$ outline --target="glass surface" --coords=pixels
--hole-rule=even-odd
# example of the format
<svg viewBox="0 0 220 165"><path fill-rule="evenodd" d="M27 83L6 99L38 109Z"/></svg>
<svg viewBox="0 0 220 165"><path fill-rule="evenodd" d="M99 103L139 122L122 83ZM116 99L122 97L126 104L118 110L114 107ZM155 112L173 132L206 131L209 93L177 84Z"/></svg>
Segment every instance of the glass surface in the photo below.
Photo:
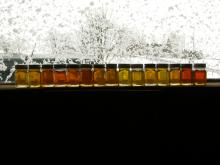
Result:
<svg viewBox="0 0 220 165"><path fill-rule="evenodd" d="M138 63L207 63L207 78L220 78L220 9L220 1L218 0L125 0L116 1L112 0L50 0L0 0L0 83L11 83L15 82L15 64L25 64L68 63L87 63L91 64L98 63L127 63L131 64Z"/></svg>

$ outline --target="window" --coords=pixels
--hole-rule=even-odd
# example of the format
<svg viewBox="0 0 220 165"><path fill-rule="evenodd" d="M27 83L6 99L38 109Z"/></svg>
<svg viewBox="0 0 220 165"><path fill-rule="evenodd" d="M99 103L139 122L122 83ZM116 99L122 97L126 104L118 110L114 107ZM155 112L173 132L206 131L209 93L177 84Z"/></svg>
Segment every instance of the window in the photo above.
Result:
<svg viewBox="0 0 220 165"><path fill-rule="evenodd" d="M0 0L0 83L10 83L14 81L14 65L18 63L92 63L147 63L152 62L156 63L163 62L171 63L188 62L192 63L201 62L207 63L208 73L208 78L220 78L220 1L218 0L149 0L138 0L134 1L128 0L82 0L78 1L68 0Z"/></svg>

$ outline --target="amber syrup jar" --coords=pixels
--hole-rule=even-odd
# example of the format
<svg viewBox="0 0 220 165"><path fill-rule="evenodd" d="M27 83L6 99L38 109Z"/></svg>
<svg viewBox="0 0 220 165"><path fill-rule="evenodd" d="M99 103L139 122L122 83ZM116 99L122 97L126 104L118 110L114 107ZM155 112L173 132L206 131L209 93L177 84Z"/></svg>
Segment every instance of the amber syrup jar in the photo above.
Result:
<svg viewBox="0 0 220 165"><path fill-rule="evenodd" d="M118 86L118 75L117 64L106 64L106 86Z"/></svg>
<svg viewBox="0 0 220 165"><path fill-rule="evenodd" d="M157 71L156 64L145 64L144 67L144 74L145 82L145 86L157 86Z"/></svg>
<svg viewBox="0 0 220 165"><path fill-rule="evenodd" d="M67 67L67 86L70 87L79 87L80 79L80 65L78 64L68 64Z"/></svg>
<svg viewBox="0 0 220 165"><path fill-rule="evenodd" d="M118 64L119 72L119 86L123 87L124 86L131 86L131 77L130 64Z"/></svg>
<svg viewBox="0 0 220 165"><path fill-rule="evenodd" d="M206 64L194 64L194 68L193 81L194 85L199 86L203 86L207 84L207 75L206 68Z"/></svg>
<svg viewBox="0 0 220 165"><path fill-rule="evenodd" d="M28 82L30 83L28 83L30 88L37 88L41 86L41 65L35 64L31 64L33 65L29 65L28 78Z"/></svg>
<svg viewBox="0 0 220 165"><path fill-rule="evenodd" d="M186 86L191 86L192 84L192 64L182 64L181 67L181 85Z"/></svg>
<svg viewBox="0 0 220 165"><path fill-rule="evenodd" d="M179 64L170 64L170 73L169 71L170 77L170 85L173 86L180 86L181 84L181 65Z"/></svg>
<svg viewBox="0 0 220 165"><path fill-rule="evenodd" d="M16 87L19 88L27 88L28 86L28 65L15 65L15 70L16 68L15 73L15 79Z"/></svg>
<svg viewBox="0 0 220 165"><path fill-rule="evenodd" d="M53 65L51 64L44 64L42 65L41 74L41 87L54 87L54 74Z"/></svg>
<svg viewBox="0 0 220 165"><path fill-rule="evenodd" d="M131 64L131 76L132 86L144 86L144 75L143 64Z"/></svg>
<svg viewBox="0 0 220 165"><path fill-rule="evenodd" d="M92 87L93 85L93 65L89 64L81 64L80 75L80 86L83 87Z"/></svg>
<svg viewBox="0 0 220 165"><path fill-rule="evenodd" d="M158 64L157 67L157 74L158 86L169 86L169 70L168 66L170 65L167 64Z"/></svg>
<svg viewBox="0 0 220 165"><path fill-rule="evenodd" d="M66 64L54 64L54 81L55 87L64 87L66 86L67 78Z"/></svg>
<svg viewBox="0 0 220 165"><path fill-rule="evenodd" d="M93 76L93 82L95 87L101 87L105 86L106 81L105 76L106 78L106 73L105 64L96 64L94 65Z"/></svg>

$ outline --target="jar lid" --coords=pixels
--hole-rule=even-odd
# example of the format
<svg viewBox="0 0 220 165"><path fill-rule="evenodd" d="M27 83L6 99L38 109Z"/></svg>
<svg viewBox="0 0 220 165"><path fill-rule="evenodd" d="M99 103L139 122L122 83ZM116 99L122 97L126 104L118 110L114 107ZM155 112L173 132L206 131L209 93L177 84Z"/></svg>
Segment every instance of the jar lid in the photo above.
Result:
<svg viewBox="0 0 220 165"><path fill-rule="evenodd" d="M206 64L202 63L198 63L193 65L195 66L193 67L198 68L206 68Z"/></svg>
<svg viewBox="0 0 220 165"><path fill-rule="evenodd" d="M169 65L167 64L157 64L157 67L160 68L168 68Z"/></svg>
<svg viewBox="0 0 220 165"><path fill-rule="evenodd" d="M116 69L117 68L117 64L106 64L106 68Z"/></svg>
<svg viewBox="0 0 220 165"><path fill-rule="evenodd" d="M67 68L80 68L80 65L78 64L69 64L68 63Z"/></svg>
<svg viewBox="0 0 220 165"><path fill-rule="evenodd" d="M92 68L94 66L90 64L81 64L81 66L79 67L84 68Z"/></svg>
<svg viewBox="0 0 220 165"><path fill-rule="evenodd" d="M192 64L182 64L182 66L181 64L182 68L192 68Z"/></svg>
<svg viewBox="0 0 220 165"><path fill-rule="evenodd" d="M42 67L42 69L53 69L53 65L51 64L43 64Z"/></svg>
<svg viewBox="0 0 220 165"><path fill-rule="evenodd" d="M105 68L105 64L94 64L94 68Z"/></svg>
<svg viewBox="0 0 220 165"><path fill-rule="evenodd" d="M66 64L54 64L54 68L57 69L65 69L66 68Z"/></svg>
<svg viewBox="0 0 220 165"><path fill-rule="evenodd" d="M143 64L131 64L131 68L143 68Z"/></svg>
<svg viewBox="0 0 220 165"><path fill-rule="evenodd" d="M180 68L181 65L179 64L170 64L170 68Z"/></svg>
<svg viewBox="0 0 220 165"><path fill-rule="evenodd" d="M130 68L130 64L118 64L118 67L121 68Z"/></svg>
<svg viewBox="0 0 220 165"><path fill-rule="evenodd" d="M20 64L19 65L15 65L15 69L28 69L28 65Z"/></svg>
<svg viewBox="0 0 220 165"><path fill-rule="evenodd" d="M29 69L40 69L41 67L41 65L35 64L31 64L30 66L29 64Z"/></svg>
<svg viewBox="0 0 220 165"><path fill-rule="evenodd" d="M156 66L156 64L145 64L145 68L155 68Z"/></svg>

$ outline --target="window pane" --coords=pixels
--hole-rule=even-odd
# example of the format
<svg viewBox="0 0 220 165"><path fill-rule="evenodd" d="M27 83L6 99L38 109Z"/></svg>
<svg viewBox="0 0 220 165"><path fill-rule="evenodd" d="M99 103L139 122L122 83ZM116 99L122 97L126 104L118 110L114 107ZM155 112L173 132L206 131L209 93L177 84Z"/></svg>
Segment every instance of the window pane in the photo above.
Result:
<svg viewBox="0 0 220 165"><path fill-rule="evenodd" d="M62 63L66 62L75 63L87 63L92 61L96 63L146 63L153 62L157 63L164 62L171 63L200 62L207 63L208 73L208 78L220 78L220 9L220 0L138 0L134 1L130 0L70 0L0 0L0 83L13 82L14 63L48 63L55 62Z"/></svg>

